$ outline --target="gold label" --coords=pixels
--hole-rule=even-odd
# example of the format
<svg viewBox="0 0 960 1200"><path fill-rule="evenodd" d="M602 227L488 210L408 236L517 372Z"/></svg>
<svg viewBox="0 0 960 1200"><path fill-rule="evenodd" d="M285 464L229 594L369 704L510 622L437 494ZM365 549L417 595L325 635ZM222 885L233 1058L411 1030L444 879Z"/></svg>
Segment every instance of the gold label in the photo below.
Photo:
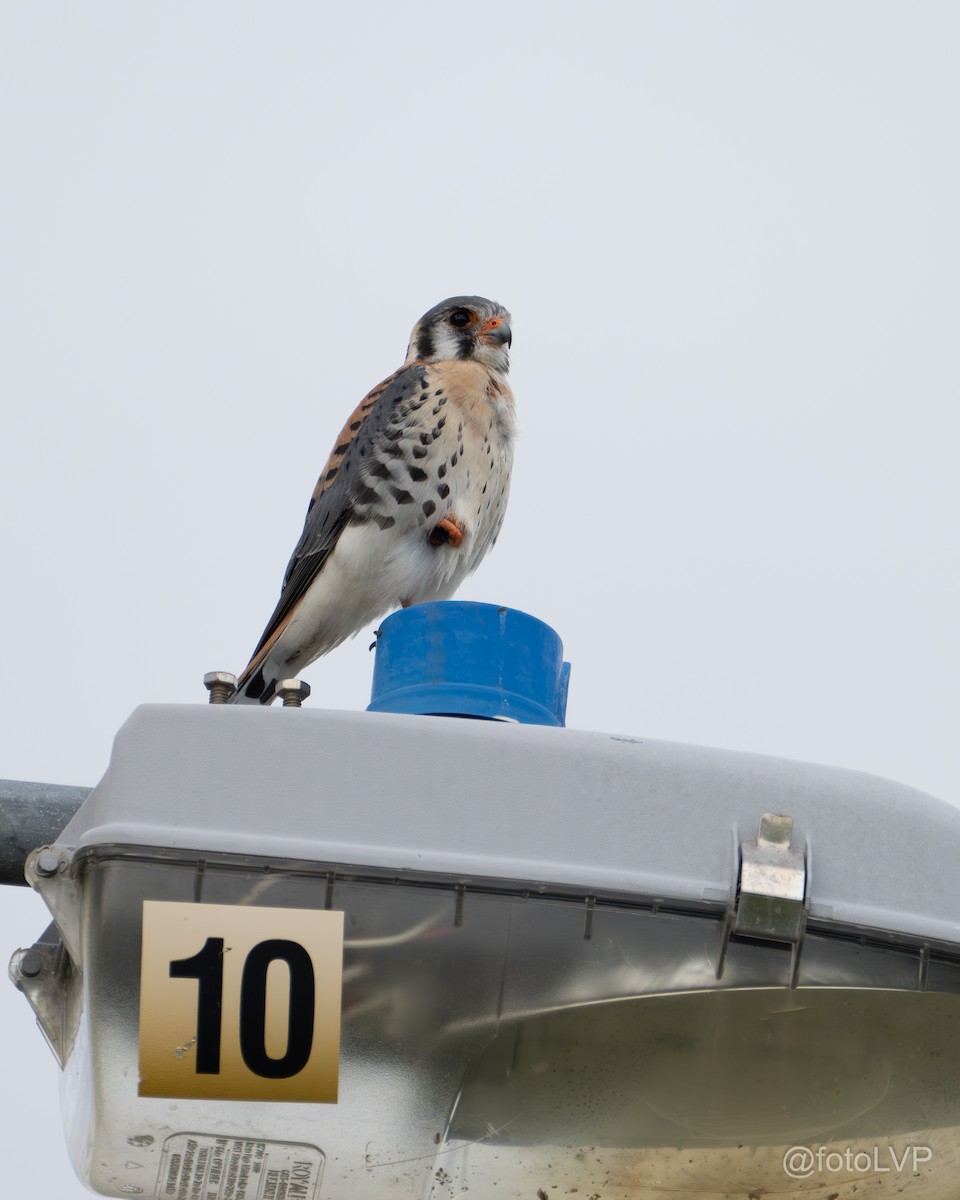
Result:
<svg viewBox="0 0 960 1200"><path fill-rule="evenodd" d="M140 1006L140 1096L271 1101L335 1102L337 1098L343 950L343 913L330 911L144 900Z"/></svg>

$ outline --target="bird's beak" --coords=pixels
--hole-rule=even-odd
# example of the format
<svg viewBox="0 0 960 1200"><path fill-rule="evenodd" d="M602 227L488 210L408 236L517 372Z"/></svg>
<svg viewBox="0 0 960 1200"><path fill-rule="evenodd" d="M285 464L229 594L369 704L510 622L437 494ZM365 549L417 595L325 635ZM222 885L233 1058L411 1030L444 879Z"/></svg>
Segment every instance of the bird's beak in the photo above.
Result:
<svg viewBox="0 0 960 1200"><path fill-rule="evenodd" d="M509 324L503 317L492 317L481 328L480 335L490 341L501 345L506 344L509 348L512 344L512 332Z"/></svg>

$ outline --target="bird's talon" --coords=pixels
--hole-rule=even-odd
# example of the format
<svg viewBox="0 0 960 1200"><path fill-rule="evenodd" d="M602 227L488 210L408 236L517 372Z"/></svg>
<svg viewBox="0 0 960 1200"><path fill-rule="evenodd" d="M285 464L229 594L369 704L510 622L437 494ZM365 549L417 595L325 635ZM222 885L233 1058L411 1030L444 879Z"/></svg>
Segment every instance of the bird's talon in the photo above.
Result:
<svg viewBox="0 0 960 1200"><path fill-rule="evenodd" d="M382 629L379 628L373 631L374 641L368 646L368 652L374 651L382 634Z"/></svg>
<svg viewBox="0 0 960 1200"><path fill-rule="evenodd" d="M448 544L457 549L462 543L464 534L462 526L453 518L443 518L431 531L428 538L430 545L437 547L444 544Z"/></svg>

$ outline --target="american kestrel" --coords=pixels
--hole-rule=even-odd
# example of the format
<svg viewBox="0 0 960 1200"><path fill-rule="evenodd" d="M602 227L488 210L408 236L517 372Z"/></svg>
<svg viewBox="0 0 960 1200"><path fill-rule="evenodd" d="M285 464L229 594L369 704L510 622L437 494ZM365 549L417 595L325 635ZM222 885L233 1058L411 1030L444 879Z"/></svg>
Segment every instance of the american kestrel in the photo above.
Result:
<svg viewBox="0 0 960 1200"><path fill-rule="evenodd" d="M515 415L513 395L507 381L511 340L510 313L499 304L478 296L458 296L443 301L424 314L414 327L403 366L371 391L348 419L313 491L301 536L287 567L279 600L250 661L239 678L235 701L270 703L279 681L291 677L365 626L395 608L451 597L496 541L505 514L512 464Z"/></svg>

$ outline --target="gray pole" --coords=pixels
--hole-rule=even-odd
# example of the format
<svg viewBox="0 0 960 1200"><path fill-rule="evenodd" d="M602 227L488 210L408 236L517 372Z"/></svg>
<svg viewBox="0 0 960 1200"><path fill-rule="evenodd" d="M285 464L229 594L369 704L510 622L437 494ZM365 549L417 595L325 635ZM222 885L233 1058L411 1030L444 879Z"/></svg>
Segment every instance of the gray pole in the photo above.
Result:
<svg viewBox="0 0 960 1200"><path fill-rule="evenodd" d="M54 841L90 793L91 788L0 779L0 884L26 885L23 873L26 858L34 848Z"/></svg>

